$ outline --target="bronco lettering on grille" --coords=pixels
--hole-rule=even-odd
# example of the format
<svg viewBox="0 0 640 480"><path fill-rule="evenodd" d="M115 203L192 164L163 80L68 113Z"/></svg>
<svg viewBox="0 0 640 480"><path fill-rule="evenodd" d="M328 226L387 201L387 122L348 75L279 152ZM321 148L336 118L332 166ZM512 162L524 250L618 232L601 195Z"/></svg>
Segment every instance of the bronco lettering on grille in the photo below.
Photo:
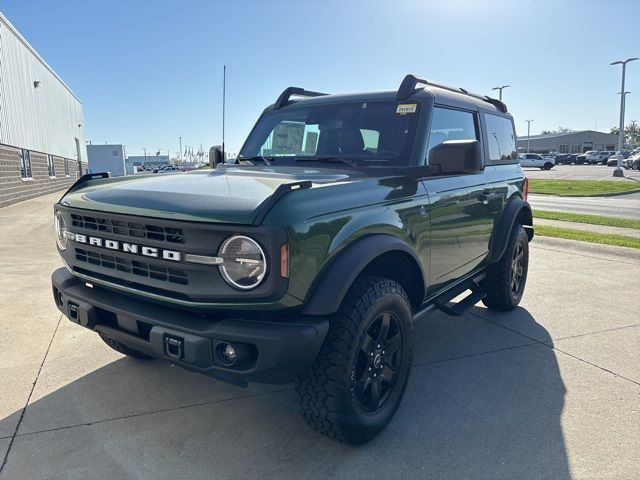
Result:
<svg viewBox="0 0 640 480"><path fill-rule="evenodd" d="M68 238L76 242L92 246L125 252L126 253L139 254L143 256L155 258L160 258L171 261L180 262L182 257L180 252L153 247L140 245L95 237L76 233L68 232Z"/></svg>

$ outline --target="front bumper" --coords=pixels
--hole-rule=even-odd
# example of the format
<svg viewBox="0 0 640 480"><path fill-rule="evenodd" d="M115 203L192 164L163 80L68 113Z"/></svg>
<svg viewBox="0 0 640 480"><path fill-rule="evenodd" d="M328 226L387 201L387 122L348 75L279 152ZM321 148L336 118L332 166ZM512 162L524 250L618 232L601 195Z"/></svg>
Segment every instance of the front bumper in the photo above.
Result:
<svg viewBox="0 0 640 480"><path fill-rule="evenodd" d="M280 384L290 381L315 360L329 328L327 318L288 314L284 319L237 318L233 315L214 315L182 309L170 308L98 287L91 288L63 267L52 273L53 296L58 309L73 322L109 337L128 347L153 357L235 384L245 385L249 381ZM221 354L221 348L230 343L244 357L236 364L229 366Z"/></svg>

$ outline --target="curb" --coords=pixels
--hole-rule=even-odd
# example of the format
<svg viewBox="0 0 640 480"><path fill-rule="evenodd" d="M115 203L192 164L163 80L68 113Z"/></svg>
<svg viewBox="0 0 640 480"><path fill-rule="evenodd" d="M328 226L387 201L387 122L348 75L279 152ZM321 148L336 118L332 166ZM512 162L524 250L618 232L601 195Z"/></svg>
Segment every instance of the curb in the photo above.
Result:
<svg viewBox="0 0 640 480"><path fill-rule="evenodd" d="M621 196L640 193L640 189L632 190L624 192L608 193L597 194L591 195L561 195L555 194L537 193L533 191L529 191L530 194L538 195L543 196L550 197L573 198L583 198L606 197Z"/></svg>

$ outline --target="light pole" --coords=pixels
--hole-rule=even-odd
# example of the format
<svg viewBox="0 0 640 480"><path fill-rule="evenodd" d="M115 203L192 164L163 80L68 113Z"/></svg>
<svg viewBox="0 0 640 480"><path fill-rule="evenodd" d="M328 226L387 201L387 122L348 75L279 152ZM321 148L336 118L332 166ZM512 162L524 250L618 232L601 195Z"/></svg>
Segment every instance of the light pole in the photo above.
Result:
<svg viewBox="0 0 640 480"><path fill-rule="evenodd" d="M179 140L179 152L180 154L179 157L181 163L183 161L182 152L182 139L180 135Z"/></svg>
<svg viewBox="0 0 640 480"><path fill-rule="evenodd" d="M504 88L508 88L511 86L509 85L505 85L501 86L492 88L492 90L499 90L499 100L502 101L502 91Z"/></svg>
<svg viewBox="0 0 640 480"><path fill-rule="evenodd" d="M611 63L611 65L615 65L622 64L622 80L621 93L620 116L618 150L619 154L617 160L617 166L613 173L613 177L623 177L624 175L622 168L622 159L624 143L624 126L625 104L625 80L626 64L632 61L638 60L638 57L629 58L623 61L616 61Z"/></svg>
<svg viewBox="0 0 640 480"><path fill-rule="evenodd" d="M524 120L528 123L527 136L527 153L530 153L530 124L535 120Z"/></svg>

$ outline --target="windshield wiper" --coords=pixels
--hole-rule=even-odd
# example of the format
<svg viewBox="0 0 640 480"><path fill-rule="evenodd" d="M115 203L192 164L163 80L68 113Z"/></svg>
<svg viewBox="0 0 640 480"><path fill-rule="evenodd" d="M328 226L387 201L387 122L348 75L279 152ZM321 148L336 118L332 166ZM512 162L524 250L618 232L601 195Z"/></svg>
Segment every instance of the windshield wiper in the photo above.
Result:
<svg viewBox="0 0 640 480"><path fill-rule="evenodd" d="M298 162L308 162L331 163L339 163L351 166L352 167L356 167L360 166L357 163L345 158L337 157L300 157L295 159Z"/></svg>
<svg viewBox="0 0 640 480"><path fill-rule="evenodd" d="M245 157L238 157L237 160L240 161L249 161L253 162L260 161L267 165L271 165L274 160L275 162L275 158L271 157L265 157L261 156L257 155L259 156Z"/></svg>

